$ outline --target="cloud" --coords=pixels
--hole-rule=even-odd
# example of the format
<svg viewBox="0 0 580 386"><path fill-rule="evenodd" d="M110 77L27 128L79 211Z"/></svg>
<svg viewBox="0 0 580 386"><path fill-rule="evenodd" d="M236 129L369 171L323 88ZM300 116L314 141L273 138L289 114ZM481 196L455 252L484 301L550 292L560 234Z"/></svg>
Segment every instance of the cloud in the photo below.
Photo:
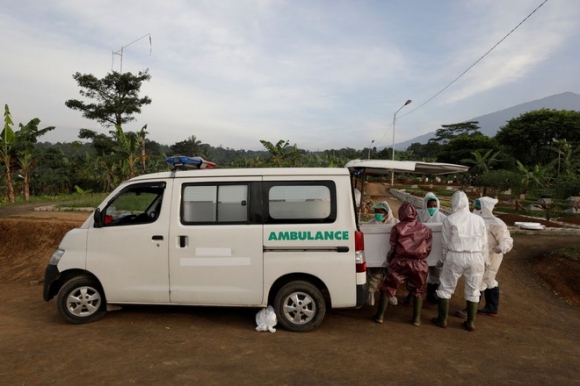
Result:
<svg viewBox="0 0 580 386"><path fill-rule="evenodd" d="M48 3L22 0L0 12L0 21L5 32L0 47L10 59L0 63L1 98L23 122L37 115L45 124L58 126L51 136L66 138L80 126L108 132L64 106L65 100L79 97L78 88L71 75L77 71L103 77L108 71L120 69L120 55L112 55L123 47L123 72L149 69L153 80L143 86L143 93L154 100L128 129L137 130L147 122L151 138L168 145L194 135L204 142L236 148L260 148L259 139L287 139L308 149L363 147L383 136L390 147L390 127L393 114L407 98L414 102L399 114L396 135L401 141L437 129L437 125L466 119L547 95L546 90L580 92L580 80L572 63L577 62L578 26L580 3L548 2L477 65L433 101L414 111L470 66L541 3L536 0L509 2L478 0L455 2L382 2L314 1L297 3L283 0L141 1L86 0L82 2L59 0ZM150 33L152 46L147 38L135 40Z"/></svg>

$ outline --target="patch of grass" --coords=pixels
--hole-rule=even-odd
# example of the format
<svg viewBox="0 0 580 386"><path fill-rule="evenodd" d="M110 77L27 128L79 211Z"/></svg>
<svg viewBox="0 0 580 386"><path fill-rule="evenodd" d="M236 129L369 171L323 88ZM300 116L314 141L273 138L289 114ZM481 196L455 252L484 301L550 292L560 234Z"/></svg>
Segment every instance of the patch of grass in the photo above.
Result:
<svg viewBox="0 0 580 386"><path fill-rule="evenodd" d="M90 193L86 194L72 194L68 196L71 196L58 201L64 201L60 204L56 206L60 207L69 207L73 208L90 207L95 208L107 197L108 193Z"/></svg>
<svg viewBox="0 0 580 386"><path fill-rule="evenodd" d="M558 255L573 261L580 261L580 245L571 245L573 246L568 246L556 249L557 250L552 251L550 255Z"/></svg>
<svg viewBox="0 0 580 386"><path fill-rule="evenodd" d="M107 197L108 193L92 193L84 194L73 193L67 194L37 196L31 196L29 201L24 201L22 197L15 197L15 203L9 203L4 201L0 201L0 207L9 206L15 206L27 204L45 204L49 205L51 203L58 202L60 207L96 207Z"/></svg>

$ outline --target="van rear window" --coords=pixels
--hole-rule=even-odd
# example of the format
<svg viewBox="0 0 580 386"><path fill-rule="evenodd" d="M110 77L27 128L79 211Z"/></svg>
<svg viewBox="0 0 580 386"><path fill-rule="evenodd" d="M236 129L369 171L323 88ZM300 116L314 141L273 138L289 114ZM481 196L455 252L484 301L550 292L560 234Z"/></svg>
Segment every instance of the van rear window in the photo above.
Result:
<svg viewBox="0 0 580 386"><path fill-rule="evenodd" d="M268 183L269 187L266 187L267 195L267 200L268 222L282 223L323 222L333 222L336 217L336 190L333 182L329 181L287 182Z"/></svg>

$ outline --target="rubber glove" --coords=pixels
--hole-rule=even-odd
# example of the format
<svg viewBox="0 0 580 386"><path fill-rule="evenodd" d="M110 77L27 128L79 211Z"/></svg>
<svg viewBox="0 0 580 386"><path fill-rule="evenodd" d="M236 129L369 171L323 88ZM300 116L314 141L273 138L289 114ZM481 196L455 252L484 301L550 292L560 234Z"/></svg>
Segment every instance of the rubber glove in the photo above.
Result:
<svg viewBox="0 0 580 386"><path fill-rule="evenodd" d="M443 267L443 263L442 261L438 261L436 265L437 268L441 268Z"/></svg>
<svg viewBox="0 0 580 386"><path fill-rule="evenodd" d="M504 253L503 252L503 251L501 247L500 246L496 246L495 248L494 246L494 252L498 254Z"/></svg>

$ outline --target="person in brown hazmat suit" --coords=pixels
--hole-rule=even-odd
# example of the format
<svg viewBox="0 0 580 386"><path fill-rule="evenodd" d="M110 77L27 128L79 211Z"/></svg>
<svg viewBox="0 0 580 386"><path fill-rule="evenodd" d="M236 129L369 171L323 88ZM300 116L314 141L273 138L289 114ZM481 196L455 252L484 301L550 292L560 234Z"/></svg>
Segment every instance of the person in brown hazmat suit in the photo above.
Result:
<svg viewBox="0 0 580 386"><path fill-rule="evenodd" d="M387 255L387 274L380 291L380 297L376 315L373 318L375 322L382 323L390 298L394 297L399 285L405 282L413 298L413 325L417 326L421 325L421 312L428 270L426 259L431 251L432 245L432 230L417 220L417 211L410 203L404 202L399 209L399 223L393 226L390 237L390 249Z"/></svg>

